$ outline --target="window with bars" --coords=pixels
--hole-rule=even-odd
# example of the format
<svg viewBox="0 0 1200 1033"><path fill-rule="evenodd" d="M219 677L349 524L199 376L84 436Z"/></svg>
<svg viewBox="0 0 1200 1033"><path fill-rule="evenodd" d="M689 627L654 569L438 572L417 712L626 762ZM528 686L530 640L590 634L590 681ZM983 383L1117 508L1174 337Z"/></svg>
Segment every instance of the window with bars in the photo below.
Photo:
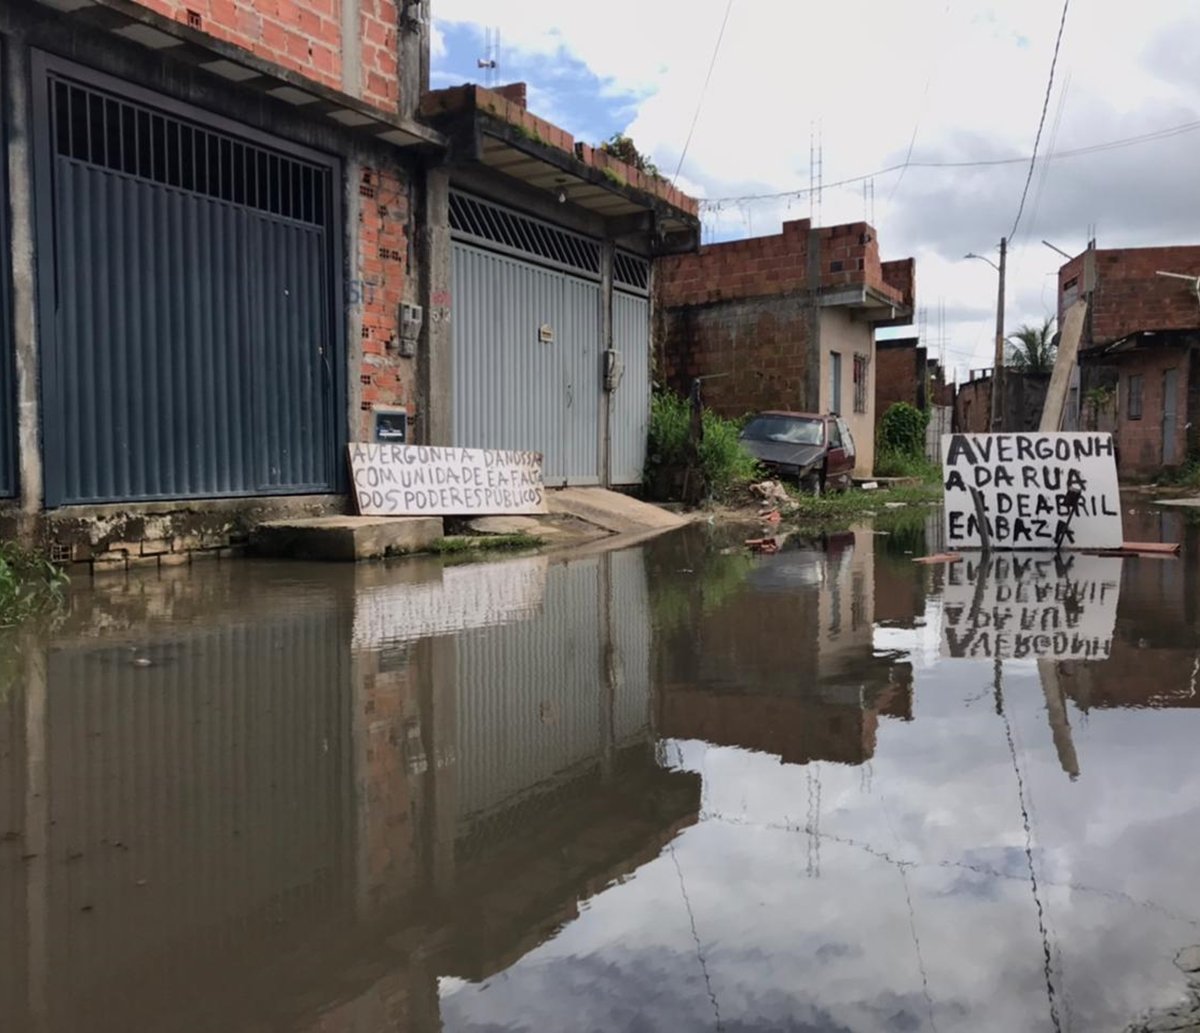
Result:
<svg viewBox="0 0 1200 1033"><path fill-rule="evenodd" d="M1128 376L1127 389L1127 419L1132 420L1141 420L1143 413L1143 375L1137 374Z"/></svg>
<svg viewBox="0 0 1200 1033"><path fill-rule="evenodd" d="M856 353L853 358L854 412L859 413L866 413L868 409L868 382L869 356Z"/></svg>
<svg viewBox="0 0 1200 1033"><path fill-rule="evenodd" d="M142 105L63 78L51 78L55 152L61 157L302 222L324 226L327 220L329 170Z"/></svg>
<svg viewBox="0 0 1200 1033"><path fill-rule="evenodd" d="M601 250L599 242L469 195L453 192L450 196L449 213L450 229L457 235L496 245L598 278L600 274Z"/></svg>

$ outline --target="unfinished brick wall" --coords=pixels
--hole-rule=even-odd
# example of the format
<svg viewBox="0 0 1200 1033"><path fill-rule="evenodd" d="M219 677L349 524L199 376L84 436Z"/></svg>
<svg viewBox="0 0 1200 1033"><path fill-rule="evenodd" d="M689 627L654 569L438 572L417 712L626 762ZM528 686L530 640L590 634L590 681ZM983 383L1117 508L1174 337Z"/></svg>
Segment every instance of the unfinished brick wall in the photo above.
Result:
<svg viewBox="0 0 1200 1033"><path fill-rule="evenodd" d="M360 440L370 440L372 406L383 405L409 409L410 420L416 414L410 409L416 394L415 359L399 356L399 309L409 294L410 182L400 169L363 166L359 181L359 249L356 262L356 280L350 285L348 303L361 305Z"/></svg>
<svg viewBox="0 0 1200 1033"><path fill-rule="evenodd" d="M1156 275L1160 270L1200 277L1200 246L1097 250L1093 252L1095 273L1084 346L1102 346L1142 330L1185 330L1200 327L1200 301L1187 281ZM1086 268L1089 256L1085 253L1065 264L1059 271L1060 320L1066 302L1078 292L1081 296L1087 289Z"/></svg>
<svg viewBox="0 0 1200 1033"><path fill-rule="evenodd" d="M919 407L921 400L921 384L925 362L926 349L917 347L917 342L914 338L896 341L880 341L876 346L875 397L875 420L877 428L884 414L891 405L902 402Z"/></svg>
<svg viewBox="0 0 1200 1033"><path fill-rule="evenodd" d="M991 420L990 415L992 379L988 376L969 381L965 384L960 385L954 405L954 416L953 427L956 432L969 433L985 433L991 430Z"/></svg>
<svg viewBox="0 0 1200 1033"><path fill-rule="evenodd" d="M1174 466L1183 465L1187 455L1187 403L1191 361L1187 351L1180 348L1150 348L1129 353L1120 363L1117 391L1117 428L1118 468L1121 476L1138 479L1152 478L1163 468L1165 372L1169 369L1176 369L1175 393ZM1130 410L1130 381L1134 376L1141 376L1141 418L1134 419Z"/></svg>
<svg viewBox="0 0 1200 1033"><path fill-rule="evenodd" d="M764 408L813 409L817 400L807 400L807 376L810 353L811 309L804 297L781 299L753 299L660 311L660 381L681 395L689 392L693 377L723 374L706 381L702 391L706 404L722 416L736 417Z"/></svg>
<svg viewBox="0 0 1200 1033"><path fill-rule="evenodd" d="M324 86L339 90L343 89L342 44L342 0L136 0L143 8L197 29L227 43L237 45L263 59L303 75ZM361 0L361 81L358 92L350 89L365 101L387 111L396 111L399 102L398 51L399 10L396 0Z"/></svg>

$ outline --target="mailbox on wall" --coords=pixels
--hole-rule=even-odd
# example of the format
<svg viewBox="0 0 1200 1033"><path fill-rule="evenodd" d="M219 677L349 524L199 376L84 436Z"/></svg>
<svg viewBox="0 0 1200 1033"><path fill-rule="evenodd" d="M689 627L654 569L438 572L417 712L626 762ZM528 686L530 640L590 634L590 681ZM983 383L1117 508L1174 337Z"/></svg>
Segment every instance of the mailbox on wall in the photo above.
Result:
<svg viewBox="0 0 1200 1033"><path fill-rule="evenodd" d="M407 411L401 408L389 407L374 407L372 415L373 420L372 435L372 440L378 443L401 444L407 443Z"/></svg>

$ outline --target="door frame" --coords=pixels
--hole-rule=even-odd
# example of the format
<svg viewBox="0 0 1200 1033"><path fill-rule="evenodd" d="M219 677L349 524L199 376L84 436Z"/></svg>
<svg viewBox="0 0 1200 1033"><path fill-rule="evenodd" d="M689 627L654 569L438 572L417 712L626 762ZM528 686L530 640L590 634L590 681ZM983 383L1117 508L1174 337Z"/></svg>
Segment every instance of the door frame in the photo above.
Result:
<svg viewBox="0 0 1200 1033"><path fill-rule="evenodd" d="M331 459L334 478L328 494L344 494L350 489L344 454L349 435L347 347L344 299L344 217L343 162L338 156L313 149L124 79L37 48L30 48L30 74L32 125L33 211L35 244L37 335L40 362L39 405L40 436L44 470L43 503L46 509L64 506L65 485L61 481L62 464L50 462L63 454L65 440L61 427L64 399L61 346L56 329L57 296L59 291L56 245L55 168L49 82L53 74L74 80L82 86L101 90L202 126L325 168L328 172L326 267L330 290L327 332L331 351L331 404L327 415L332 419ZM274 497L313 493L308 490L269 492L253 490L216 496L221 498Z"/></svg>

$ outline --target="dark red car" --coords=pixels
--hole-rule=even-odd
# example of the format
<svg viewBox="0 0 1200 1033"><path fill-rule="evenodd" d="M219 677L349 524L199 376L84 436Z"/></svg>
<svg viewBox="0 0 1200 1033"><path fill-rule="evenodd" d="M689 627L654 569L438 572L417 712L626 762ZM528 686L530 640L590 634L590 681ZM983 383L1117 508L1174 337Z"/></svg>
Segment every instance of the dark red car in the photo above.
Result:
<svg viewBox="0 0 1200 1033"><path fill-rule="evenodd" d="M844 420L837 416L785 411L766 411L753 415L740 434L741 444L773 475L814 493L850 488L855 462L854 443Z"/></svg>

